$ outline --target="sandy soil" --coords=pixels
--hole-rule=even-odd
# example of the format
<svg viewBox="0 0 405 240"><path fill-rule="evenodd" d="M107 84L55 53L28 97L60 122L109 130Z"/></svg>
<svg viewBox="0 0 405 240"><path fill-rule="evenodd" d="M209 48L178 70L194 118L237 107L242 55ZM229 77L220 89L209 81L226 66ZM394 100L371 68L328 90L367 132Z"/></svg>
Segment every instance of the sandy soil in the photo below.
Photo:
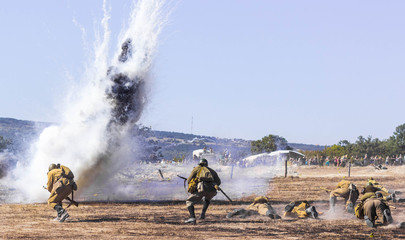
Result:
<svg viewBox="0 0 405 240"><path fill-rule="evenodd" d="M271 199L273 207L282 215L282 210L287 203L292 200L310 200L322 214L319 219L293 219L284 217L280 220L274 220L261 216L255 216L245 219L227 219L225 214L236 208L244 207L250 203L254 196L239 199L233 205L223 201L214 201L210 207L205 221L198 221L198 225L186 225L182 223L188 215L184 202L177 201L165 202L133 203L83 203L77 208L72 206L68 210L71 216L65 223L51 221L56 213L45 204L0 204L0 239L56 239L60 238L71 239L222 239L368 239L372 233L375 239L398 239L405 238L405 229L398 228L401 221L405 221L405 202L393 203L392 214L394 218L394 223L388 226L379 226L375 228L368 228L364 222L346 213L339 206L334 213L328 212L328 193L319 188L323 187L332 189L343 176L347 175L347 169L310 167L295 168L295 176L286 178L280 177L271 179L267 196ZM349 179L355 182L358 186L363 186L367 177L372 176L388 188L403 192L405 198L405 167L394 167L384 171L379 171L368 168L353 168ZM196 213L201 212L201 205L196 205ZM342 201L337 203L343 205Z"/></svg>

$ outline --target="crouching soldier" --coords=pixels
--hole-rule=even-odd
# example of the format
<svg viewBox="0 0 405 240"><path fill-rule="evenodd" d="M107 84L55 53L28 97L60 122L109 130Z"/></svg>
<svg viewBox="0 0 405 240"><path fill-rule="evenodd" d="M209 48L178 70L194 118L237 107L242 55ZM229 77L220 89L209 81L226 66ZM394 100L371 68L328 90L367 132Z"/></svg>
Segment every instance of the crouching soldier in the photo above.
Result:
<svg viewBox="0 0 405 240"><path fill-rule="evenodd" d="M185 222L195 224L196 220L194 209L194 205L198 202L204 198L203 208L199 219L205 219L205 215L211 200L217 193L217 190L219 190L219 185L222 183L216 172L212 169L208 167L208 161L205 159L201 159L198 166L194 167L190 175L187 180L188 184L188 192L192 194L187 198L186 203L190 216Z"/></svg>
<svg viewBox="0 0 405 240"><path fill-rule="evenodd" d="M359 196L359 192L354 184L353 184L349 181L345 180L341 180L338 184L335 190L331 191L330 196L330 208L333 210L336 203L337 197L339 197L344 198L345 204L345 209L350 213L354 213L354 207L357 200Z"/></svg>
<svg viewBox="0 0 405 240"><path fill-rule="evenodd" d="M356 206L355 213L356 217L360 219L364 219L366 223L369 227L375 227L376 223L380 223L384 225L391 224L393 221L388 203L384 200L381 193L377 192L375 197L371 197L360 203Z"/></svg>
<svg viewBox="0 0 405 240"><path fill-rule="evenodd" d="M272 219L279 219L281 218L276 212L271 205L267 197L263 196L261 196L255 198L253 203L249 205L246 209L243 208L237 209L227 214L226 218L232 218L230 217L238 216L241 218L246 218L247 216L256 215L260 214L261 215L269 217Z"/></svg>
<svg viewBox="0 0 405 240"><path fill-rule="evenodd" d="M289 217L293 217L304 218L311 217L315 219L318 218L318 213L316 210L315 206L311 206L307 201L296 201L290 203L285 207L285 211L284 216Z"/></svg>
<svg viewBox="0 0 405 240"><path fill-rule="evenodd" d="M62 201L68 197L74 190L77 190L77 186L73 179L75 178L72 172L68 167L58 164L50 164L47 176L48 176L47 189L50 193L50 197L48 199L48 203L51 207L57 211L57 216L56 220L60 222L64 222L69 216L67 212L62 206Z"/></svg>

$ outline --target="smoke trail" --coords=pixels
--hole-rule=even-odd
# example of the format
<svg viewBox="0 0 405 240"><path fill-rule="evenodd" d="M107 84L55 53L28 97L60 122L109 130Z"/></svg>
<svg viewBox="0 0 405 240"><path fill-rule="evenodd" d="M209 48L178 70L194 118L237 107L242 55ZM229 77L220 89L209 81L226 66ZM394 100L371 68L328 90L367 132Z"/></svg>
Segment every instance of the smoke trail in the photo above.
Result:
<svg viewBox="0 0 405 240"><path fill-rule="evenodd" d="M96 42L93 66L85 72L85 85L74 91L68 96L67 105L61 124L49 127L44 130L36 143L32 145L31 154L32 158L27 161L21 161L20 166L13 172L13 176L17 179L16 184L17 188L24 192L26 196L16 201L40 201L45 199L48 193L40 187L45 183L47 169L50 163L58 163L69 166L79 178L77 182L80 189L96 184L100 185L117 171L122 165L135 160L143 151L136 145L139 141L136 136L138 130L136 124L147 101L146 86L150 80L149 74L153 59L158 43L158 37L170 13L165 2L161 0L141 0L134 4L126 31L119 37L118 42L122 44L109 64L108 61L108 51L111 34L108 23L110 16L105 0L103 4L104 16L101 22L104 32L102 38Z"/></svg>

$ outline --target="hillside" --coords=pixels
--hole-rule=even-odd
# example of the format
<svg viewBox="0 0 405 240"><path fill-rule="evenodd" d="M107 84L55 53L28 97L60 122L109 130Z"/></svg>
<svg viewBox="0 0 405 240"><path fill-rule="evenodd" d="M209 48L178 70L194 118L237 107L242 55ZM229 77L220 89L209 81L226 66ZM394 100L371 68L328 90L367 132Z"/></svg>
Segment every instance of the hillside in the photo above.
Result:
<svg viewBox="0 0 405 240"><path fill-rule="evenodd" d="M158 149L164 159L172 159L175 157L191 157L191 151L202 148L205 146L212 148L217 152L221 152L227 150L231 152L235 158L250 155L250 141L241 139L228 139L184 133L164 131L160 131L147 129L148 133L147 137L150 144L154 146L155 150ZM12 143L9 147L9 150L16 152L20 151L26 147L44 128L51 125L51 123L38 122L8 118L0 118L0 136L12 141ZM324 146L306 144L290 143L288 144L295 149L308 150L322 150Z"/></svg>

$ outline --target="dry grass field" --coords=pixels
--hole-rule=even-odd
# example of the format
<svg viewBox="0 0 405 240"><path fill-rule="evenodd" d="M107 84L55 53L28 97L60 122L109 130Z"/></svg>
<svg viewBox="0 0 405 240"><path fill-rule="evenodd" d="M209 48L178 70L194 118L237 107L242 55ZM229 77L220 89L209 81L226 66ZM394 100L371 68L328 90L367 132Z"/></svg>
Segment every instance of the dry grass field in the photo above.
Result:
<svg viewBox="0 0 405 240"><path fill-rule="evenodd" d="M379 226L375 228L366 227L365 223L346 213L338 206L335 212L328 212L328 194L319 187L332 189L343 176L347 175L347 169L310 167L295 168L296 176L286 178L280 177L271 179L267 196L271 199L273 207L282 215L282 210L287 203L292 200L309 200L322 213L318 219L295 219L283 217L279 220L274 220L261 216L255 216L243 219L237 218L227 219L225 214L236 208L244 207L250 203L254 196L240 199L231 205L227 202L219 201L214 201L210 207L205 221L198 221L197 225L186 225L182 223L188 215L184 202L179 201L138 203L81 203L78 208L72 206L68 209L71 216L64 224L52 220L56 213L45 204L0 204L0 238L5 239L369 239L372 233L374 239L405 239L405 228L399 228L399 224L405 220L405 202L393 203L392 214L395 222L388 226ZM350 179L359 186L363 186L368 177L372 176L386 187L404 192L405 199L405 167L393 167L383 171L374 170L372 167L352 168ZM201 210L201 205L196 205L197 215ZM344 204L341 200L338 204Z"/></svg>

